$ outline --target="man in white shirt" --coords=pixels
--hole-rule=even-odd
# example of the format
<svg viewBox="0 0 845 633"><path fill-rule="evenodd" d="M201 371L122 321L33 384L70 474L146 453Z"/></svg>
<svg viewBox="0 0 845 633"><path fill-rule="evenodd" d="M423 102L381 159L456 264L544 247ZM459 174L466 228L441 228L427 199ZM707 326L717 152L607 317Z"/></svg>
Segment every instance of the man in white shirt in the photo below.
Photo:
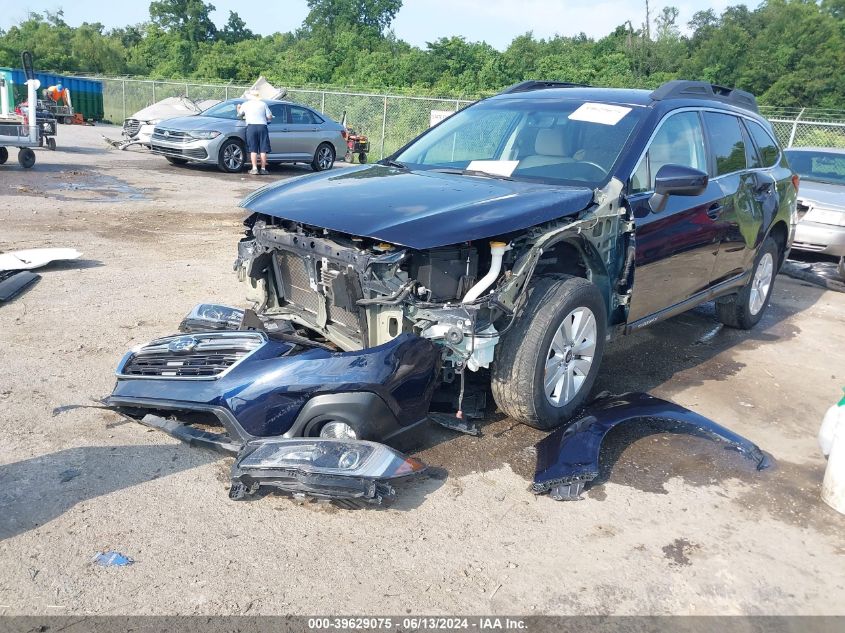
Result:
<svg viewBox="0 0 845 633"><path fill-rule="evenodd" d="M246 132L247 147L251 157L252 169L249 173L253 175L267 175L267 154L270 150L270 142L267 124L273 117L265 102L260 99L258 90L251 90L246 101L238 105L238 114L244 118L247 125ZM259 153L261 166L259 171L257 161Z"/></svg>

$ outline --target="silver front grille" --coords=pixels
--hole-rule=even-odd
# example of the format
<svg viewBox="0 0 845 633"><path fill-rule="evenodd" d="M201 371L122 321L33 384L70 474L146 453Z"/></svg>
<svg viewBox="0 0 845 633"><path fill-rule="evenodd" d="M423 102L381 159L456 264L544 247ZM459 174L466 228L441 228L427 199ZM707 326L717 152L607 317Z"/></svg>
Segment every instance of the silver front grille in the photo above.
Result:
<svg viewBox="0 0 845 633"><path fill-rule="evenodd" d="M117 377L128 378L207 379L219 378L264 345L267 340L264 334L257 332L239 332L228 332L201 333L166 337L152 341L133 350L127 355L118 370Z"/></svg>
<svg viewBox="0 0 845 633"><path fill-rule="evenodd" d="M124 134L129 137L134 137L138 132L141 126L141 121L133 118L129 118L124 121L123 126Z"/></svg>
<svg viewBox="0 0 845 633"><path fill-rule="evenodd" d="M151 138L154 140L166 141L174 143L186 143L195 140L188 132L186 132L175 130L171 130L155 127Z"/></svg>

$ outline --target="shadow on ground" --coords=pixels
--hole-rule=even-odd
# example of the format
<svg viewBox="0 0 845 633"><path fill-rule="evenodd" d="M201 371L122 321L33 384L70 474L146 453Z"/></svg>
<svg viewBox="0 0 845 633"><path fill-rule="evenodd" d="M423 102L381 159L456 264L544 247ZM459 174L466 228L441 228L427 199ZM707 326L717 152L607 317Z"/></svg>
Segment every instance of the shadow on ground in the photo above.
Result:
<svg viewBox="0 0 845 633"><path fill-rule="evenodd" d="M209 451L190 449L182 445L129 445L94 447L78 447L0 466L0 540L14 536L45 524L82 502L142 483L200 466L217 459L217 455Z"/></svg>

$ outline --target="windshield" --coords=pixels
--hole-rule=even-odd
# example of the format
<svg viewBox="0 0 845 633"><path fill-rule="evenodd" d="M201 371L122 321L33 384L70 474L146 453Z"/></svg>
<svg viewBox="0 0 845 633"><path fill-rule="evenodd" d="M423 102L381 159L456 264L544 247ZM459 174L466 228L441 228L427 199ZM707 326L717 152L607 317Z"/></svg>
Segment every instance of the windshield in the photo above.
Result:
<svg viewBox="0 0 845 633"><path fill-rule="evenodd" d="M230 100L218 104L199 114L199 116L227 119L238 119L237 107L243 100Z"/></svg>
<svg viewBox="0 0 845 633"><path fill-rule="evenodd" d="M845 185L845 153L817 151L795 151L785 150L790 165L803 179L833 184Z"/></svg>
<svg viewBox="0 0 845 633"><path fill-rule="evenodd" d="M395 161L412 168L492 174L502 177L556 184L594 187L602 183L607 177L642 114L642 108L578 101L560 101L518 98L481 102L456 114L428 133L395 157Z"/></svg>

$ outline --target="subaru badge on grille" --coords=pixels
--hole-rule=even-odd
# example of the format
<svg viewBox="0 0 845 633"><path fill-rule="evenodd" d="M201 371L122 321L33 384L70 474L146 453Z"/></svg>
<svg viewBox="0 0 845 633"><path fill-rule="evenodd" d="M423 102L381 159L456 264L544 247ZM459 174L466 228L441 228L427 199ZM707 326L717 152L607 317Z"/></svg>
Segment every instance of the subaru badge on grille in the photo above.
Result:
<svg viewBox="0 0 845 633"><path fill-rule="evenodd" d="M185 353L193 351L198 346L198 341L196 338L189 336L183 336L185 337L180 337L172 341L168 344L168 351L175 353Z"/></svg>

